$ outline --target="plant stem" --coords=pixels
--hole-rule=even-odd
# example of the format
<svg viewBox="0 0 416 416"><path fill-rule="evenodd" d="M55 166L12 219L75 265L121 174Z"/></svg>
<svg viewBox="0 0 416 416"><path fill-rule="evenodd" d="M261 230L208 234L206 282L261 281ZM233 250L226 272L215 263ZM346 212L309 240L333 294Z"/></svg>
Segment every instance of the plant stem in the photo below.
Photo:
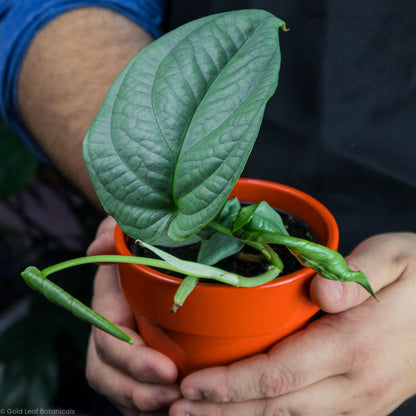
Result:
<svg viewBox="0 0 416 416"><path fill-rule="evenodd" d="M206 278L219 281L237 287L251 287L260 285L268 282L279 275L280 271L276 266L272 265L269 267L268 271L260 275L253 277L247 277L239 275L235 273L229 272L219 268L205 264L192 262L179 259L164 251L145 242L139 242L143 247L147 248L170 264L177 266L181 273L196 277Z"/></svg>
<svg viewBox="0 0 416 416"><path fill-rule="evenodd" d="M231 230L224 226L219 223L213 221L208 225L215 230L237 239L254 248L262 253L270 263L278 268L280 272L283 271L284 266L282 261L276 252L265 242L258 242L250 240L242 239L235 236L231 231Z"/></svg>
<svg viewBox="0 0 416 416"><path fill-rule="evenodd" d="M244 287L246 288L259 286L267 283L271 281L276 278L280 274L280 270L276 267L273 265L269 267L268 271L260 275L252 277L249 277L239 276L239 282L238 287Z"/></svg>
<svg viewBox="0 0 416 416"><path fill-rule="evenodd" d="M199 282L199 278L192 276L186 276L177 290L174 296L174 303L171 309L171 312L174 313L182 306L187 298Z"/></svg>
<svg viewBox="0 0 416 416"><path fill-rule="evenodd" d="M68 268L80 265L95 263L127 263L136 264L165 269L181 273L180 269L162 260L143 257L116 255L97 255L95 256L87 256L69 260L47 267L42 272L46 277L51 274L55 273Z"/></svg>
<svg viewBox="0 0 416 416"><path fill-rule="evenodd" d="M275 266L281 271L283 271L284 266L282 261L278 255L269 244L265 243L262 244L263 250L267 252L267 257L271 258L270 259L270 263Z"/></svg>
<svg viewBox="0 0 416 416"><path fill-rule="evenodd" d="M234 238L241 241L250 246L261 252L267 257L269 261L271 260L269 256L265 253L263 249L263 245L261 243L249 240L242 239L235 236L231 231L231 230L221 224L214 221L212 221L207 225L213 229Z"/></svg>
<svg viewBox="0 0 416 416"><path fill-rule="evenodd" d="M218 231L229 236L234 237L230 229L215 221L211 221L208 225L210 227L217 231Z"/></svg>
<svg viewBox="0 0 416 416"><path fill-rule="evenodd" d="M264 265L266 264L265 261L264 255L260 255L248 253L241 251L237 254L237 259L242 261L252 263L256 263Z"/></svg>
<svg viewBox="0 0 416 416"><path fill-rule="evenodd" d="M89 256L68 260L48 267L41 271L45 278L54 273L76 266L94 263L126 263L137 264L169 270L184 274L188 274L189 272L182 269L171 264L166 261L162 260L143 257L116 255L99 255L95 256ZM224 281L220 278L216 277L214 279L223 283L230 284L237 287L254 287L268 282L279 275L280 271L275 267L271 266L268 271L258 276L252 277L247 277L232 273L224 274ZM226 275L233 275L234 279L227 279ZM210 278L208 275L195 276L197 277Z"/></svg>

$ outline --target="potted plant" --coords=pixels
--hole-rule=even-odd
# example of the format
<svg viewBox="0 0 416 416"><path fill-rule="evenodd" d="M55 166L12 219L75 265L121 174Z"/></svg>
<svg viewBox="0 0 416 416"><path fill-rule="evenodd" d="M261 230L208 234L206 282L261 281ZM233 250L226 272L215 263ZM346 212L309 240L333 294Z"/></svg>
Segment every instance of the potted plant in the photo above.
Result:
<svg viewBox="0 0 416 416"><path fill-rule="evenodd" d="M209 16L189 23L167 34L138 53L114 82L99 113L91 125L84 140L84 158L92 181L103 206L117 221L116 244L121 255L80 258L39 270L30 265L22 274L28 284L79 317L127 341L132 341L111 324L48 280L49 275L64 268L89 262L119 262L121 287L131 305L139 307L135 312L141 334L148 343L174 358L183 374L203 366L223 363L263 350L282 337L303 326L317 310L305 294L309 278L316 272L327 278L359 283L375 296L364 274L359 271L351 271L340 254L336 252L338 237L335 221L323 206L312 198L290 188L260 181L238 180L257 137L266 103L276 90L280 65L278 31L286 27L281 20L262 10L242 10ZM254 257L267 266L257 276L247 277L215 266L219 261L237 254L246 245L257 251ZM322 244L290 236L273 206L288 211L310 223ZM285 267L271 244L284 245L305 267L299 273L278 278ZM200 246L197 262L180 259L168 251L194 244ZM127 236L160 258L133 256L127 251ZM182 280L132 264L155 267L180 273ZM125 278L126 271L139 270L144 277ZM174 298L174 310L181 306L193 290L191 295L181 310L172 316L169 311ZM161 281L169 287L166 295L161 288ZM215 280L221 283L200 282L201 278ZM202 333L202 322L208 326L208 333ZM266 298L272 301L272 306L266 306ZM244 207L240 201L250 202Z"/></svg>

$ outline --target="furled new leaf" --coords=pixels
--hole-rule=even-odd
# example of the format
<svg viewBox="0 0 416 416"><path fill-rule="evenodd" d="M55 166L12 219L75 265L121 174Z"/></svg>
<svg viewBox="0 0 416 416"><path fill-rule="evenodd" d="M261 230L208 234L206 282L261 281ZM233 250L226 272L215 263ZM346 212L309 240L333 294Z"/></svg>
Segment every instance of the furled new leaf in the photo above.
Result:
<svg viewBox="0 0 416 416"><path fill-rule="evenodd" d="M257 137L266 103L276 89L280 64L278 30L284 23L263 10L241 10L206 17L189 23L167 34L138 53L113 84L102 108L88 131L84 141L84 157L92 180L103 206L117 221L123 230L132 237L153 243L168 235L171 240L184 240L197 233L217 215L241 173Z"/></svg>
<svg viewBox="0 0 416 416"><path fill-rule="evenodd" d="M243 228L246 236L250 233L257 235L265 232L282 234L283 235L289 235L285 227L281 217L275 209L270 206L267 202L263 201L262 202L244 207L241 209L234 223L233 228L234 233Z"/></svg>
<svg viewBox="0 0 416 416"><path fill-rule="evenodd" d="M263 241L269 243L281 244L287 247L291 252L304 266L309 267L320 273L322 277L332 280L344 282L353 282L357 283L366 289L370 295L377 299L377 297L366 276L363 271L354 271L350 269L344 258L340 253L322 245L305 240L289 236L269 233L264 233L258 237L258 241Z"/></svg>
<svg viewBox="0 0 416 416"><path fill-rule="evenodd" d="M72 296L55 284L47 279L45 274L40 270L33 266L28 266L21 274L26 283L34 290L37 291L43 295L50 301L65 309L78 318L105 331L114 336L122 340L134 344L131 338L102 316L97 313Z"/></svg>

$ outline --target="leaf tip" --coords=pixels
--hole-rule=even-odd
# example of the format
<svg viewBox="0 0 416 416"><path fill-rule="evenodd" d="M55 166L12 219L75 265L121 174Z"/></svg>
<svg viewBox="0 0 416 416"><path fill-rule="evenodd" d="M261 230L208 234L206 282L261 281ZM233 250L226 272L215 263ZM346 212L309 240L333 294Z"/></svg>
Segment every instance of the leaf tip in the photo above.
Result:
<svg viewBox="0 0 416 416"><path fill-rule="evenodd" d="M37 267L33 266L27 266L23 272L21 272L21 276L25 278L26 277L34 274L40 276L42 275L42 273Z"/></svg>
<svg viewBox="0 0 416 416"><path fill-rule="evenodd" d="M31 288L35 290L40 290L38 289L38 285L37 283L44 279L45 279L45 275L43 274L41 270L34 266L27 266L25 270L20 273L20 275L24 280L27 285Z"/></svg>
<svg viewBox="0 0 416 416"><path fill-rule="evenodd" d="M364 275L365 279L366 280L360 281L362 282L358 281L359 284L366 289L369 294L377 301L380 302L370 283L366 277L364 273L361 274Z"/></svg>
<svg viewBox="0 0 416 416"><path fill-rule="evenodd" d="M283 22L283 24L281 26L282 31L287 32L291 29L287 27L285 22Z"/></svg>

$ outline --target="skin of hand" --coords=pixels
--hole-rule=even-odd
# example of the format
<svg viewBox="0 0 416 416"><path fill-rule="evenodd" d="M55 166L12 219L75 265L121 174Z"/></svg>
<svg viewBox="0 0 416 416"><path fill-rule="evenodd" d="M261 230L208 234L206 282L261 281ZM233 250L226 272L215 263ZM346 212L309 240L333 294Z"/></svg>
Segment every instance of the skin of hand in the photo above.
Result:
<svg viewBox="0 0 416 416"><path fill-rule="evenodd" d="M31 43L22 64L18 85L18 97L20 112L27 128L55 167L96 205L100 206L85 166L82 155L82 141L89 126L99 110L112 83L125 66L141 49L152 41L151 36L132 21L109 9L94 7L84 7L71 10L57 17L40 30Z"/></svg>
<svg viewBox="0 0 416 416"><path fill-rule="evenodd" d="M414 306L416 295L416 233L390 233L373 237L360 244L347 259L351 268L365 272L377 294L379 302L372 298L358 285L328 281L316 275L311 286L311 296L323 310L330 313L316 320L305 329L289 337L276 345L266 354L261 354L227 366L206 369L190 375L181 382L181 391L184 398L174 403L170 409L169 416L229 416L277 415L286 416L386 416L416 392L416 310Z"/></svg>
<svg viewBox="0 0 416 416"><path fill-rule="evenodd" d="M133 346L123 342L95 328L92 329L88 348L86 374L88 381L92 388L115 404L124 416L132 416L147 414L142 412L166 408L180 397L179 385L175 383L178 373L175 364L167 357L158 352L147 347L137 332L133 313L123 296L119 286L116 265L101 265L97 272L94 283L94 293L92 303L93 309L100 313L128 334L135 341ZM96 238L87 251L89 255L104 254L114 254L114 247L113 238L115 221L109 217L99 227Z"/></svg>

